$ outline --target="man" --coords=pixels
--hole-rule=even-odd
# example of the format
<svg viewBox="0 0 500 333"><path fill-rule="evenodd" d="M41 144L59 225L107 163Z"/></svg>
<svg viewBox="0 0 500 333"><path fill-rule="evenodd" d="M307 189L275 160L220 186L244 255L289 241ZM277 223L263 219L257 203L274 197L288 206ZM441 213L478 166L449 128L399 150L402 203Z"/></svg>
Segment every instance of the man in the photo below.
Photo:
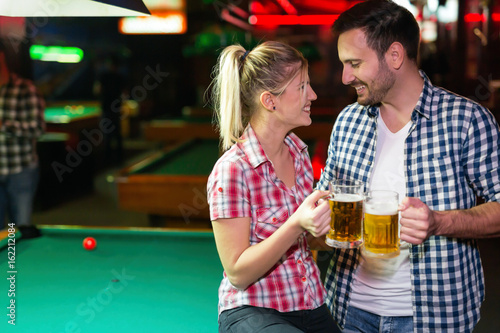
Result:
<svg viewBox="0 0 500 333"><path fill-rule="evenodd" d="M4 47L0 44L0 230L6 226L4 217L9 216L9 222L19 229L24 238L35 237L39 231L30 223L34 197L39 177L38 161L36 149L36 139L43 133L45 126L43 119L44 103L32 82L19 77L10 71L8 64Z"/></svg>
<svg viewBox="0 0 500 333"><path fill-rule="evenodd" d="M476 103L432 85L424 73L418 70L417 61L420 31L417 23L410 12L391 1L365 1L342 13L332 28L338 39L338 53L343 65L343 83L357 89L357 103L347 106L338 117L332 132L326 168L318 184L318 189L327 189L329 180L347 178L362 180L366 185L366 190L380 189L397 191L402 199L400 206L400 232L402 244L401 254L393 259L371 259L358 250L335 249L326 278L329 305L337 322L347 332L470 332L480 319L480 305L484 298L484 284L482 268L476 238L500 237L500 176L498 148L500 144L498 125L490 112ZM486 203L476 206L476 196L484 199Z"/></svg>

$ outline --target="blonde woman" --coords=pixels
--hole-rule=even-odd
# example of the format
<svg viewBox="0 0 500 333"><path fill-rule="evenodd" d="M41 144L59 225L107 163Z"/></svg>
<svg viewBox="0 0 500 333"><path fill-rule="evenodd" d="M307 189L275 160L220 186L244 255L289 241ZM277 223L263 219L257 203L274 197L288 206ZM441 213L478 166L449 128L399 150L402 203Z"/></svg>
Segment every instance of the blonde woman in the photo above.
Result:
<svg viewBox="0 0 500 333"><path fill-rule="evenodd" d="M318 191L313 193L313 174L307 147L291 130L297 127L310 125L311 102L318 98L309 84L307 60L295 49L280 42L265 42L249 51L238 45L228 46L220 55L213 83L213 99L218 121L222 146L227 151L217 162L208 180L208 199L215 240L224 271L223 279L219 289L219 332L338 332L337 328L325 303L325 293L318 268L312 257L306 238L308 234L322 236L329 230L330 212L328 203L320 199L328 193Z"/></svg>

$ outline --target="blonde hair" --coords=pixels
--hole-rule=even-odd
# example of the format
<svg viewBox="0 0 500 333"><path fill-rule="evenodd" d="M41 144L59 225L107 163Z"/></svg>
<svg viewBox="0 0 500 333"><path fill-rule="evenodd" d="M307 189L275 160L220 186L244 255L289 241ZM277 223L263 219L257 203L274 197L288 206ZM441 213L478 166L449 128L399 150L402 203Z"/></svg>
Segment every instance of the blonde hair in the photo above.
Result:
<svg viewBox="0 0 500 333"><path fill-rule="evenodd" d="M299 72L307 72L307 61L299 51L289 45L279 42L269 41L256 46L252 51L246 51L241 45L234 45L226 47L219 56L218 63L214 68L213 75L214 79L211 84L212 92L212 106L215 111L215 115L223 150L229 149L234 143L239 142L239 138L248 124L254 112L259 106L259 97L262 92L268 91L275 95L280 95Z"/></svg>

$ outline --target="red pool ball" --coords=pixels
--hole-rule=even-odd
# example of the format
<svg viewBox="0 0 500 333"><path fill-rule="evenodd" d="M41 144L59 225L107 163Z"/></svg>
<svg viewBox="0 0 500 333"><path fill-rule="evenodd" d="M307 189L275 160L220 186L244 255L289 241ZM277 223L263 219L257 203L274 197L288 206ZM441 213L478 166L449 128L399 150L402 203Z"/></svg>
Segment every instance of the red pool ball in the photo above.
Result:
<svg viewBox="0 0 500 333"><path fill-rule="evenodd" d="M92 237L86 237L83 241L83 247L87 250L91 250L95 249L96 245L96 240Z"/></svg>

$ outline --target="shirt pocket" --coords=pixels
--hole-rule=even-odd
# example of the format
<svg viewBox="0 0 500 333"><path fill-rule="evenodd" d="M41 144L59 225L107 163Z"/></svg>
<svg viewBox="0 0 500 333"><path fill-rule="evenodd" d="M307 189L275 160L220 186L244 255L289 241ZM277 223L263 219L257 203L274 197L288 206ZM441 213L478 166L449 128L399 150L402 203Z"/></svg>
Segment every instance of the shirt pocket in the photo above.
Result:
<svg viewBox="0 0 500 333"><path fill-rule="evenodd" d="M282 206L278 206L274 207L265 207L257 209L256 213L256 217L255 234L258 239L263 240L267 238L271 235L287 220L289 216L287 208Z"/></svg>
<svg viewBox="0 0 500 333"><path fill-rule="evenodd" d="M439 188L453 180L456 175L456 171L454 167L454 163L451 157L447 155L437 155L431 156L422 162L422 175L429 179L426 179L430 185L431 188Z"/></svg>
<svg viewBox="0 0 500 333"><path fill-rule="evenodd" d="M456 208L456 199L459 195L459 190L457 180L458 177L463 177L462 172L457 166L457 163L448 155L436 155L430 157L422 162L421 171L419 174L419 180L421 193L425 193L425 197L420 196L432 209L437 209L441 210Z"/></svg>

